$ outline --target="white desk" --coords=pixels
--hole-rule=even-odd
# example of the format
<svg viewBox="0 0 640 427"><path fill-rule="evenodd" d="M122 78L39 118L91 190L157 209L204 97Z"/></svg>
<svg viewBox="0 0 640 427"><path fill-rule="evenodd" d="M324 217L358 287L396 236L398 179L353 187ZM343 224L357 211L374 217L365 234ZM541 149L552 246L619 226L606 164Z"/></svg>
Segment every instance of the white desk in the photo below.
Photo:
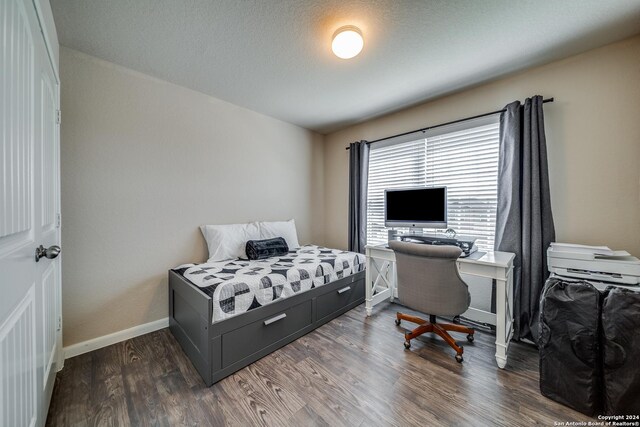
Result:
<svg viewBox="0 0 640 427"><path fill-rule="evenodd" d="M460 273L468 274L496 280L496 314L472 308L467 312L474 311L482 314L482 318L496 327L496 362L500 368L504 368L506 364L508 347L513 333L513 261L516 256L512 253L495 251L487 253L477 260L466 258L459 258L457 263ZM371 316L373 306L387 299L391 301L397 296L396 281L395 253L384 245L368 246L366 248L367 263L366 268L366 315Z"/></svg>

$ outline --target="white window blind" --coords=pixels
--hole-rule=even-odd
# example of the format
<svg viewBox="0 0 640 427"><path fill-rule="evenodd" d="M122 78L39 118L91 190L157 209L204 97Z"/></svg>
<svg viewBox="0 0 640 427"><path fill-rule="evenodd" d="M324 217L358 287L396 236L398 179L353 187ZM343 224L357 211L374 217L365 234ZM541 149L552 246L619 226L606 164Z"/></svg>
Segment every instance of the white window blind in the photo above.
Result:
<svg viewBox="0 0 640 427"><path fill-rule="evenodd" d="M387 230L384 226L384 190L390 188L429 186L447 186L448 220L448 227L456 230L460 234L467 234L479 237L476 243L481 250L493 250L497 201L497 179L499 132L499 122L481 125L469 123L468 128L434 135L412 141L390 145L372 146L370 153L369 166L367 216L367 244L379 244L387 241Z"/></svg>
<svg viewBox="0 0 640 427"><path fill-rule="evenodd" d="M426 148L424 139L380 148L372 148L370 152L367 197L367 244L377 244L387 242L387 229L384 225L384 189L409 187L425 185Z"/></svg>

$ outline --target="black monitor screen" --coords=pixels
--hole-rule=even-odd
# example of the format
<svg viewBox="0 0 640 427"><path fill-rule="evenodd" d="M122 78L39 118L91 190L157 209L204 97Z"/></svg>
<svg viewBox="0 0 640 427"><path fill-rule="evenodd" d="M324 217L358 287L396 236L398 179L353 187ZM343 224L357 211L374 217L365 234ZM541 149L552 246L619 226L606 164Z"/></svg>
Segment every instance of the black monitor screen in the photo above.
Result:
<svg viewBox="0 0 640 427"><path fill-rule="evenodd" d="M439 222L446 222L446 187L439 187L435 188L424 188L401 190L387 190L385 204L386 206L385 221L392 222L422 223Z"/></svg>

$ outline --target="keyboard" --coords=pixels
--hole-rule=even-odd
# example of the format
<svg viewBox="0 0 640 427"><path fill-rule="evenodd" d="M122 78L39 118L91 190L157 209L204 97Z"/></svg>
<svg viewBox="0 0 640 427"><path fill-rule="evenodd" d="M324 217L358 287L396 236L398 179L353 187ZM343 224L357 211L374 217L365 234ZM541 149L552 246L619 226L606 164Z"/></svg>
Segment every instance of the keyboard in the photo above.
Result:
<svg viewBox="0 0 640 427"><path fill-rule="evenodd" d="M436 236L414 235L403 235L399 238L404 241L412 241L423 244L458 246L462 251L461 257L466 257L477 251L477 247L475 244L475 238L468 238L460 239Z"/></svg>

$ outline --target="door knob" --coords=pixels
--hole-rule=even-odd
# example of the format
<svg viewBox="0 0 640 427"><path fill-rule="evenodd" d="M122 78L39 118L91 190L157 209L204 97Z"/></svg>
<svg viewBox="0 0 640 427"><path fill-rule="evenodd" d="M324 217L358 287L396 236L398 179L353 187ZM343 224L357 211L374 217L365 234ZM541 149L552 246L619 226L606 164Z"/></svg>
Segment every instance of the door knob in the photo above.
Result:
<svg viewBox="0 0 640 427"><path fill-rule="evenodd" d="M60 254L61 250L60 246L54 245L48 248L44 248L42 244L36 249L35 256L35 261L37 262L43 257L50 259L54 259Z"/></svg>

